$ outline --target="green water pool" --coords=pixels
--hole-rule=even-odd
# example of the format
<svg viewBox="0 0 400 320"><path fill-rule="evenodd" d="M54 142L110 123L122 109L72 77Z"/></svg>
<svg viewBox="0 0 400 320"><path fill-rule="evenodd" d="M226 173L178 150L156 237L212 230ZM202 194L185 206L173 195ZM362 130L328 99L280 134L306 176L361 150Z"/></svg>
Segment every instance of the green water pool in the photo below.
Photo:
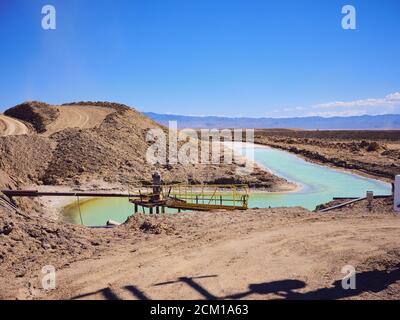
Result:
<svg viewBox="0 0 400 320"><path fill-rule="evenodd" d="M377 195L385 195L391 193L391 185L387 183L377 180L368 178L354 174L308 162L297 156L287 152L266 147L256 146L254 150L255 160L260 164L270 169L273 173L299 185L301 189L296 192L291 193L273 194L255 194L252 198L251 205L257 207L301 206L313 211L317 205L331 201L333 197L358 197L365 196L366 191L372 191Z"/></svg>
<svg viewBox="0 0 400 320"><path fill-rule="evenodd" d="M372 191L377 195L391 194L391 186L387 183L308 162L294 155L287 152L262 146L254 146L254 158L256 162L273 172L273 173L299 185L299 190L295 192L283 193L250 193L249 206L253 208L276 207L287 207L300 206L312 210L319 204L330 201L334 197L360 197L365 195L367 191ZM123 222L133 213L133 207L126 198L99 198L97 199L87 199L80 202L81 215L79 215L78 205L74 203L64 208L64 218L69 222L80 224L82 216L83 224L90 226L104 226L109 219L119 222ZM168 213L173 213L177 210L169 210Z"/></svg>

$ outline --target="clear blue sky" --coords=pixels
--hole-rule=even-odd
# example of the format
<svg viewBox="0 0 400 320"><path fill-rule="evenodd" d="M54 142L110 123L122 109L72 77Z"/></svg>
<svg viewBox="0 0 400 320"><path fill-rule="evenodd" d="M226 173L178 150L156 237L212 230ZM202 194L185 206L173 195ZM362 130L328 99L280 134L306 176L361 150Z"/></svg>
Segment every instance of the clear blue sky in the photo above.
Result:
<svg viewBox="0 0 400 320"><path fill-rule="evenodd" d="M278 1L256 0L49 0L0 0L0 111L26 100L39 100L55 104L80 100L105 100L125 103L144 111L193 115L267 116L338 115L390 113L400 113L400 0L286 0ZM48 3L54 5L57 11L57 30L44 31L41 27L41 8ZM341 7L347 4L354 5L357 11L357 30L342 30L341 25Z"/></svg>

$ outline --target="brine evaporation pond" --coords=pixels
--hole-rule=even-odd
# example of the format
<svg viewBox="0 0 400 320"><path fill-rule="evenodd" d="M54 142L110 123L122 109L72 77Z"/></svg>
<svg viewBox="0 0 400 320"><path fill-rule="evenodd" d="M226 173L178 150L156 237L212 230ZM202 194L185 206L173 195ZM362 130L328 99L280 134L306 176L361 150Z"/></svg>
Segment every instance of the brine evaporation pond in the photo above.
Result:
<svg viewBox="0 0 400 320"><path fill-rule="evenodd" d="M300 206L313 211L317 205L331 201L333 197L364 197L367 191L372 191L377 195L387 195L392 193L390 184L328 167L314 164L288 152L262 146L254 145L254 157L256 162L273 172L273 173L299 185L299 189L295 192L279 193L254 192L250 193L249 207L267 208ZM133 206L127 198L98 198L96 199L81 199L80 206L83 223L88 226L103 226L110 219L123 223L133 212ZM64 207L64 217L69 222L80 224L79 208L76 202ZM175 209L169 209L167 213L176 213Z"/></svg>

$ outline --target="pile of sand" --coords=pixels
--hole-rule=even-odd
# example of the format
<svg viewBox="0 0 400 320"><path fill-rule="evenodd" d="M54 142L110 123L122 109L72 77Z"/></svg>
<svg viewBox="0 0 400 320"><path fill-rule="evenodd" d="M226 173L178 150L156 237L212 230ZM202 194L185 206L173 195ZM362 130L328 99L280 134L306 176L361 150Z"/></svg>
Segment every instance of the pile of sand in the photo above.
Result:
<svg viewBox="0 0 400 320"><path fill-rule="evenodd" d="M115 110L120 113L122 113L131 109L129 106L123 104L111 102L103 101L82 101L78 102L63 103L62 106L96 106L108 108L111 108Z"/></svg>
<svg viewBox="0 0 400 320"><path fill-rule="evenodd" d="M136 214L136 215L129 217L125 223L125 227L129 229L138 230L145 233L154 234L163 234L171 235L175 233L176 227L170 220L167 216L163 215L159 215L151 216L144 214Z"/></svg>
<svg viewBox="0 0 400 320"><path fill-rule="evenodd" d="M59 111L55 108L46 103L35 101L28 101L30 102L25 102L7 110L4 113L5 115L19 119L31 124L35 129L39 133L45 132L47 125L56 120L59 115Z"/></svg>
<svg viewBox="0 0 400 320"><path fill-rule="evenodd" d="M23 135L19 136L12 136L0 137L0 152L1 156L0 161L0 189L7 188L15 188L19 186L30 184L40 184L44 173L52 157L54 147L54 143L52 141L37 135Z"/></svg>
<svg viewBox="0 0 400 320"><path fill-rule="evenodd" d="M15 210L6 209L0 206L0 273L3 278L11 274L17 278L25 276L27 272L34 270L40 270L39 266L50 265L60 267L77 259L91 256L97 249L100 244L107 241L107 237L99 237L98 231L79 226L65 224L42 218L33 212L25 213Z"/></svg>

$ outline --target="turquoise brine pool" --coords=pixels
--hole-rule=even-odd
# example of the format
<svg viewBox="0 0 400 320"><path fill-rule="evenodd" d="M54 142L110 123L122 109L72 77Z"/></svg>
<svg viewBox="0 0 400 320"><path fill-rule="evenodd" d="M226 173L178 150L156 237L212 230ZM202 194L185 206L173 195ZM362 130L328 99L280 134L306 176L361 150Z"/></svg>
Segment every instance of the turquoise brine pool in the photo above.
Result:
<svg viewBox="0 0 400 320"><path fill-rule="evenodd" d="M299 191L284 193L268 193L254 192L250 194L249 207L285 207L300 206L312 210L319 204L328 202L334 197L360 197L365 195L367 191L372 191L377 195L391 194L391 186L387 183L308 162L290 153L267 147L254 145L254 158L256 162L273 172L273 173L299 185ZM100 198L94 199L81 200L80 205L83 223L88 226L98 226L105 225L108 219L123 223L133 212L133 207L126 198ZM78 205L74 203L64 208L64 217L69 222L81 224ZM177 210L169 210L171 214Z"/></svg>
<svg viewBox="0 0 400 320"><path fill-rule="evenodd" d="M261 146L255 146L254 151L254 155L255 161L272 171L273 173L299 185L300 189L295 192L289 193L253 194L251 201L251 206L256 207L302 206L313 211L317 205L331 201L333 197L358 197L365 196L366 191L373 191L375 195L385 195L391 193L391 185L387 183L324 166L319 165L308 162L299 157L288 152Z"/></svg>

